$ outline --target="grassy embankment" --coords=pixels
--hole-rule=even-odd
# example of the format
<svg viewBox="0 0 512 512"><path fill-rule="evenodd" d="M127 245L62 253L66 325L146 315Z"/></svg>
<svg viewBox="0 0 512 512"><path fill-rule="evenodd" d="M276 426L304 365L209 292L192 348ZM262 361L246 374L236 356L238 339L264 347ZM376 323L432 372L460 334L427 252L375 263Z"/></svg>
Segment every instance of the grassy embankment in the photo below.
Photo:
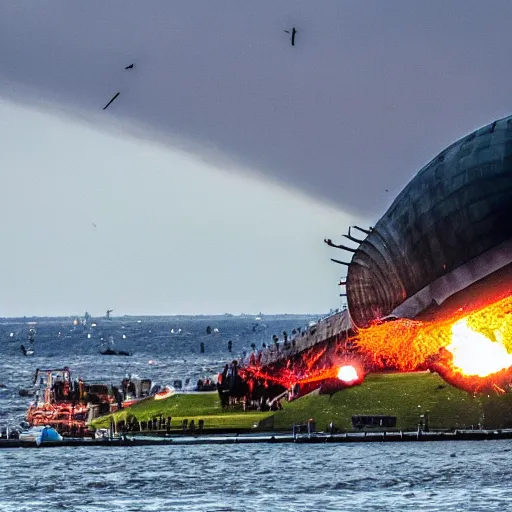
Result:
<svg viewBox="0 0 512 512"><path fill-rule="evenodd" d="M205 430L227 428L251 428L257 423L274 416L274 430L290 431L293 424L304 423L310 418L314 419L320 431L331 421L341 430L352 430L351 415L391 415L397 417L397 428L405 430L417 428L420 414L429 411L430 428L458 428L476 426L482 421L485 428L497 428L512 427L512 396L474 396L449 385L436 374L426 373L405 374L374 374L367 376L362 385L340 391L331 396L312 394L289 403L283 401L284 410L276 412L264 412L222 411L217 394L178 394L162 401L149 400L114 414L115 421L126 420L127 416L134 416L140 421L146 421L157 416L172 417L172 424L177 426L185 419L198 421L203 418ZM92 423L96 428L109 426L111 416L105 416Z"/></svg>
<svg viewBox="0 0 512 512"><path fill-rule="evenodd" d="M95 428L109 427L111 416L115 422L125 421L130 417L135 417L138 421L143 422L159 416L172 417L172 424L174 428L178 427L184 419L194 420L196 425L199 419L205 420L205 429L233 429L238 428L242 429L249 428L271 415L270 413L234 411L234 410L223 411L217 393L178 394L163 400L149 399L118 412L99 418L92 423Z"/></svg>

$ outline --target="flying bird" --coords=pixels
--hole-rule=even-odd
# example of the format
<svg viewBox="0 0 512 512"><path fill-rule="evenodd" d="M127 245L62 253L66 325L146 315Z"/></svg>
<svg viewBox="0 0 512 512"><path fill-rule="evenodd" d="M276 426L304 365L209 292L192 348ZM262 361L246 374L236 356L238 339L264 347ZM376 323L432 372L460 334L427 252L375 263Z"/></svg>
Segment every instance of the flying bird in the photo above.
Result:
<svg viewBox="0 0 512 512"><path fill-rule="evenodd" d="M295 27L293 27L290 33L290 30L284 30L285 32L289 34L291 33L291 43L293 47L295 44L295 36L297 31Z"/></svg>
<svg viewBox="0 0 512 512"><path fill-rule="evenodd" d="M125 67L125 70L132 69L134 68L134 64L133 63Z"/></svg>
<svg viewBox="0 0 512 512"><path fill-rule="evenodd" d="M106 110L117 98L120 94L120 92L117 92L103 108L103 110Z"/></svg>
<svg viewBox="0 0 512 512"><path fill-rule="evenodd" d="M94 228L97 228L97 224L93 222L92 225Z"/></svg>

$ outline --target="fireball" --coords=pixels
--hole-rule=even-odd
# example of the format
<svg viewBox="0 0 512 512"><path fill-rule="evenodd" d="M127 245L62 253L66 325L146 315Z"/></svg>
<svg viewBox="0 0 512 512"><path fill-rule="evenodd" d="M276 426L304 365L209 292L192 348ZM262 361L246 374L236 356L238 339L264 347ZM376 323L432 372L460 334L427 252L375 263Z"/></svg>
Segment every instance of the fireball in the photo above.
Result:
<svg viewBox="0 0 512 512"><path fill-rule="evenodd" d="M357 371L352 365L343 365L339 370L337 376L339 380L346 384L351 384L357 381L359 378Z"/></svg>
<svg viewBox="0 0 512 512"><path fill-rule="evenodd" d="M512 354L509 354L504 344L499 341L493 341L483 334L473 330L468 326L467 319L461 319L453 325L451 330L452 336L452 341L446 348L453 356L452 363L454 370L466 375L471 376L486 377L512 366ZM497 331L497 338L502 338L501 332Z"/></svg>

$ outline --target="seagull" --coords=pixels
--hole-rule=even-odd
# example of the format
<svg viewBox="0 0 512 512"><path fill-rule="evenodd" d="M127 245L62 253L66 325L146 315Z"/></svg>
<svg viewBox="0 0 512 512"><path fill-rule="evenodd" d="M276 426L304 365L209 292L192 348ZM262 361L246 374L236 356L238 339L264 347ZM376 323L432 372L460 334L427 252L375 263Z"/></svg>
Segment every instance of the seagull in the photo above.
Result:
<svg viewBox="0 0 512 512"><path fill-rule="evenodd" d="M133 63L125 67L125 70L132 69L134 68L134 64Z"/></svg>
<svg viewBox="0 0 512 512"><path fill-rule="evenodd" d="M291 33L291 43L293 47L295 43L295 36L297 31L295 27L293 27L290 33L290 30L284 30L285 32L289 34Z"/></svg>
<svg viewBox="0 0 512 512"><path fill-rule="evenodd" d="M117 92L103 108L103 110L106 110L120 94L120 92Z"/></svg>

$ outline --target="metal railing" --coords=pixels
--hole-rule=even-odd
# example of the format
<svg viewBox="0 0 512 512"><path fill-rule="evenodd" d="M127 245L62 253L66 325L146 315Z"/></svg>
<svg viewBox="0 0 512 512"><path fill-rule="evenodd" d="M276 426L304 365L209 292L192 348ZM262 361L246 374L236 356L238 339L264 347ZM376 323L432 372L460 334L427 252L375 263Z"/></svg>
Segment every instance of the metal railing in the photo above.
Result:
<svg viewBox="0 0 512 512"><path fill-rule="evenodd" d="M260 365L265 366L276 362L282 359L291 357L319 343L350 330L352 325L348 310L343 310L329 315L321 319L315 324L307 327L307 330L297 334L289 338L286 344L281 342L277 344L271 345L261 351Z"/></svg>

